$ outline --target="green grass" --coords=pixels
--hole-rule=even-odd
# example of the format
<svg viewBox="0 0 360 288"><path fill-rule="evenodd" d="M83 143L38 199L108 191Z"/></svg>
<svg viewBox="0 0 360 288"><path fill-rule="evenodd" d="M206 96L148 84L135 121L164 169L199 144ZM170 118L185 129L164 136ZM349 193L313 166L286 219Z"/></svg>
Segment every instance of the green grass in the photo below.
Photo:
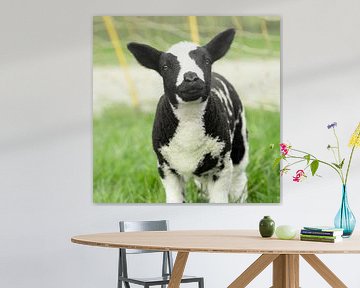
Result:
<svg viewBox="0 0 360 288"><path fill-rule="evenodd" d="M237 33L230 50L227 55L227 59L262 58L278 58L280 54L280 21L267 21L267 29L269 37L269 43L264 37L261 30L261 18L252 16L241 16L233 17L225 16L221 17L205 16L197 17L200 40L202 46L209 41L218 33L232 27L237 28ZM134 58L126 48L126 44L130 42L136 42L145 43L153 46L160 50L165 51L172 45L180 41L190 41L191 39L187 17L181 16L149 17L137 16L133 17L127 16L118 16L113 18L115 26L121 40L123 51L128 62L132 63L136 62ZM93 19L93 65L118 65L118 61L108 35L105 29L102 17L96 16ZM239 28L234 21L235 17L242 28Z"/></svg>
<svg viewBox="0 0 360 288"><path fill-rule="evenodd" d="M104 110L101 115L94 116L93 123L93 151L94 155L93 178L93 199L95 203L165 203L165 193L158 175L156 156L152 149L151 134L154 115L150 113L141 112L125 106L114 105ZM273 156L269 149L269 143L279 143L280 135L280 113L248 108L247 113L250 147L250 163L248 167L249 189L249 202L256 203L278 203L280 199L280 182L277 170L273 168ZM186 202L193 203L206 202L205 196L198 193L194 184L190 182L187 187Z"/></svg>

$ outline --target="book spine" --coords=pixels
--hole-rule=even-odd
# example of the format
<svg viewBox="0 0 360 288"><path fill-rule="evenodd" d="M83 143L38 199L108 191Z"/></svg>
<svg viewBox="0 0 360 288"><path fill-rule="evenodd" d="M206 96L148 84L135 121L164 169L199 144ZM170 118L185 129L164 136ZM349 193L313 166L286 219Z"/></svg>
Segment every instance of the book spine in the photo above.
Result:
<svg viewBox="0 0 360 288"><path fill-rule="evenodd" d="M307 230L303 230L305 229L301 230L301 234L306 235L310 235L327 236L334 236L334 232L328 231L323 231Z"/></svg>
<svg viewBox="0 0 360 288"><path fill-rule="evenodd" d="M300 237L301 241L307 241L320 242L335 243L335 239L331 239L319 238L315 238L301 237L301 239Z"/></svg>
<svg viewBox="0 0 360 288"><path fill-rule="evenodd" d="M301 237L306 238L322 239L334 239L342 237L340 236L338 237L334 236L330 236L314 235L308 235L300 234Z"/></svg>

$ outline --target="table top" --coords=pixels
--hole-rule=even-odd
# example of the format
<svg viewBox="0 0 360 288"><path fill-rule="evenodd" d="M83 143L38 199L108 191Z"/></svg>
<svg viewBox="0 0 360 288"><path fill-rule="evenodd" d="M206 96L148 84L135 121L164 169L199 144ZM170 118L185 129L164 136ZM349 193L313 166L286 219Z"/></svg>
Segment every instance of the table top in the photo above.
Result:
<svg viewBox="0 0 360 288"><path fill-rule="evenodd" d="M103 233L75 236L70 240L75 243L93 246L119 248L148 250L171 251L196 252L231 253L270 254L327 254L360 253L360 235L354 235L350 238L345 239L341 242L335 243L324 243L318 242L300 241L298 237L292 240L281 240L274 237L270 238L262 238L257 230L191 230L183 231L132 232Z"/></svg>

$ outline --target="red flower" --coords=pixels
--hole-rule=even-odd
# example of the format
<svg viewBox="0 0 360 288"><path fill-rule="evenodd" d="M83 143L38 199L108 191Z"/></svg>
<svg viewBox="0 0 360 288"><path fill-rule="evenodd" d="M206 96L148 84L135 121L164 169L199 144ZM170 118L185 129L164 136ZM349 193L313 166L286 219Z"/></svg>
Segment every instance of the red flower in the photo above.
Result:
<svg viewBox="0 0 360 288"><path fill-rule="evenodd" d="M289 150L289 145L282 143L281 142L280 147L281 152L284 156L288 154Z"/></svg>
<svg viewBox="0 0 360 288"><path fill-rule="evenodd" d="M295 182L299 182L305 177L306 177L304 170L299 170L297 171L295 176L293 176L293 181Z"/></svg>

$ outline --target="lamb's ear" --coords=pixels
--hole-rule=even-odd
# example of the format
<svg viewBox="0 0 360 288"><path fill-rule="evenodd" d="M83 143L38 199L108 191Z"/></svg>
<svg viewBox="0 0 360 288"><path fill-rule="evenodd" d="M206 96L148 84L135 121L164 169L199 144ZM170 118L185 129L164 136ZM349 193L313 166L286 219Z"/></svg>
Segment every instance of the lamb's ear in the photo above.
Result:
<svg viewBox="0 0 360 288"><path fill-rule="evenodd" d="M158 72L159 72L159 62L162 52L148 45L131 42L126 46L129 50L135 57L140 64L146 67L154 70Z"/></svg>
<svg viewBox="0 0 360 288"><path fill-rule="evenodd" d="M216 61L225 55L229 48L234 38L235 33L235 29L229 29L222 32L213 38L209 43L204 46L210 54L212 62Z"/></svg>

